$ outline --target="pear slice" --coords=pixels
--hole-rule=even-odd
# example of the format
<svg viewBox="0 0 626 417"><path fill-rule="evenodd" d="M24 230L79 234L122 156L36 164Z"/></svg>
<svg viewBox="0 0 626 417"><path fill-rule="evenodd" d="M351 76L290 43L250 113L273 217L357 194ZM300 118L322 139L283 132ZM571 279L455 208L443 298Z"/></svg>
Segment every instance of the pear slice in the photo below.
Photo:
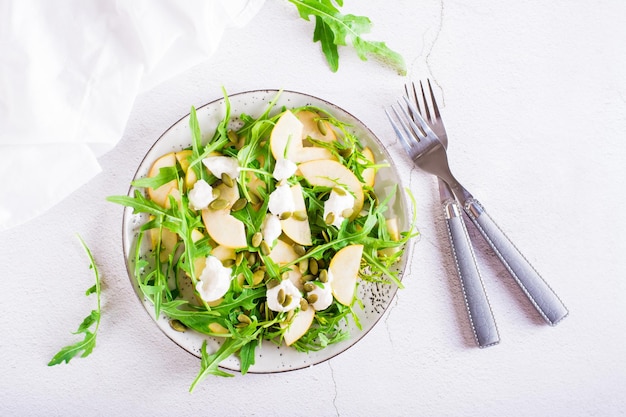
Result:
<svg viewBox="0 0 626 417"><path fill-rule="evenodd" d="M312 244L310 224L307 219L303 220L297 220L292 216L284 220L281 220L281 224L282 230L292 241L301 245L308 246ZM290 187L295 208L295 212L306 212L306 208L300 184L296 184Z"/></svg>
<svg viewBox="0 0 626 417"><path fill-rule="evenodd" d="M173 180L155 189L148 187L148 195L151 200L163 207L165 207L171 190L177 187L177 181ZM172 152L164 155L157 159L152 165L148 173L148 177L154 177L159 174L160 169L163 168L176 166L176 158L175 153Z"/></svg>
<svg viewBox="0 0 626 417"><path fill-rule="evenodd" d="M302 137L303 125L290 110L286 110L279 118L276 123L270 134L270 148L273 155L276 160L285 158L295 162L298 154L302 149Z"/></svg>
<svg viewBox="0 0 626 417"><path fill-rule="evenodd" d="M234 217L230 213L230 208L215 210L208 208L202 210L202 218L207 231L213 240L219 244L231 249L247 248L247 243L244 223Z"/></svg>
<svg viewBox="0 0 626 417"><path fill-rule="evenodd" d="M178 241L178 234L164 227L160 229L158 228L150 229L150 233L152 248L155 249L160 238L161 247L160 250L159 258L161 262L166 262L169 256L173 251Z"/></svg>
<svg viewBox="0 0 626 417"><path fill-rule="evenodd" d="M303 141L308 137L325 142L332 142L336 140L336 135L330 123L325 120L320 120L320 116L318 113L308 110L304 110L296 113L296 116L303 125ZM321 123L326 133L322 133L319 128Z"/></svg>
<svg viewBox="0 0 626 417"><path fill-rule="evenodd" d="M293 317L291 322L288 327L284 333L284 340L287 346L290 346L294 343L306 333L310 327L313 321L315 315L315 311L313 307L309 306L306 310L299 310Z"/></svg>
<svg viewBox="0 0 626 417"><path fill-rule="evenodd" d="M331 160L316 160L303 163L297 167L302 175L311 185L318 186L334 187L338 185L345 185L354 196L355 200L353 207L353 214L351 218L355 218L360 212L363 206L364 200L364 195L362 185L353 172L337 161Z"/></svg>
<svg viewBox="0 0 626 417"><path fill-rule="evenodd" d="M234 249L230 247L226 247L222 245L219 245L212 249L211 254L223 262L230 259L232 260L236 259L236 254Z"/></svg>
<svg viewBox="0 0 626 417"><path fill-rule="evenodd" d="M365 185L370 186L368 187L373 187L375 183L375 179L376 171L374 168L367 168L362 172L362 176L364 180ZM375 158L373 153L370 148L366 147L362 151L363 156L365 157L365 161L361 160L361 162L367 163L371 163L371 164L375 163Z"/></svg>
<svg viewBox="0 0 626 417"><path fill-rule="evenodd" d="M302 147L298 152L298 153L292 156L292 161L298 163L306 162L315 160L326 159L338 160L328 149L319 147L312 146L310 147Z"/></svg>
<svg viewBox="0 0 626 417"><path fill-rule="evenodd" d="M175 153L175 156L181 168L184 173L187 173L190 163L189 158L193 155L193 151L188 149L186 150L182 150Z"/></svg>
<svg viewBox="0 0 626 417"><path fill-rule="evenodd" d="M295 260L299 257L292 246L279 238L276 242L269 255L268 255L270 259L279 265L289 263Z"/></svg>
<svg viewBox="0 0 626 417"><path fill-rule="evenodd" d="M395 218L390 218L385 221L389 235L390 239L394 241L400 241L400 233L397 218L393 217ZM383 255L388 257L392 256L401 249L398 247L390 247L388 248L380 249L378 252L379 255Z"/></svg>
<svg viewBox="0 0 626 417"><path fill-rule="evenodd" d="M332 292L336 300L340 303L347 306L351 305L354 297L358 275L360 267L363 245L359 244L353 244L340 249L332 258L329 265L329 271L332 276L331 286Z"/></svg>

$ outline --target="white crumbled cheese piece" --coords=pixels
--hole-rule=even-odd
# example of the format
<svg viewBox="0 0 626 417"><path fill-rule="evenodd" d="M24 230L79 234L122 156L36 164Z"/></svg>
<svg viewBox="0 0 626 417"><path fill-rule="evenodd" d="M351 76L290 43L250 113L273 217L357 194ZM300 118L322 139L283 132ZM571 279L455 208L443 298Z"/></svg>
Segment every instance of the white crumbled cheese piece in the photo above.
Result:
<svg viewBox="0 0 626 417"><path fill-rule="evenodd" d="M279 237L282 232L281 224L278 216L268 214L265 218L262 227L262 231L263 239L271 246L273 246L274 241Z"/></svg>
<svg viewBox="0 0 626 417"><path fill-rule="evenodd" d="M310 295L314 294L318 297L316 302L312 303L313 308L317 311L321 311L327 308L332 304L333 298L331 286L329 282L326 283L316 282L313 290L308 293Z"/></svg>
<svg viewBox="0 0 626 417"><path fill-rule="evenodd" d="M277 216L279 216L286 212L293 212L295 209L295 204L293 200L293 196L289 185L286 183L277 186L275 190L269 195L269 199L268 208L271 213Z"/></svg>
<svg viewBox="0 0 626 417"><path fill-rule="evenodd" d="M213 195L213 188L203 179L199 179L194 185L192 189L188 192L189 202L191 207L196 210L201 210L207 208L208 206L215 198Z"/></svg>
<svg viewBox="0 0 626 417"><path fill-rule="evenodd" d="M341 227L342 222L345 218L342 213L347 209L352 209L354 205L355 199L353 195L346 190L343 196L333 190L330 194L324 205L324 219L326 219L329 213L333 213L334 217L333 225L338 228Z"/></svg>
<svg viewBox="0 0 626 417"><path fill-rule="evenodd" d="M201 274L196 285L196 290L204 301L209 302L215 301L224 296L229 289L232 278L231 276L232 272L231 268L223 266L222 262L215 256L209 255L206 259L206 265Z"/></svg>
<svg viewBox="0 0 626 417"><path fill-rule="evenodd" d="M268 308L276 312L287 312L293 310L297 307L299 307L302 296L300 292L294 284L288 279L281 281L279 284L267 290L266 295ZM291 302L286 305L279 303L278 297L280 290L283 290L285 297L290 296L292 297Z"/></svg>
<svg viewBox="0 0 626 417"><path fill-rule="evenodd" d="M232 157L224 156L210 156L202 160L203 163L210 172L217 178L221 178L222 174L225 173L233 180L237 179L239 174L239 164L237 159Z"/></svg>
<svg viewBox="0 0 626 417"><path fill-rule="evenodd" d="M280 159L276 161L275 167L273 173L273 177L278 181L290 178L292 176L293 176L297 169L297 165L290 160L286 159Z"/></svg>

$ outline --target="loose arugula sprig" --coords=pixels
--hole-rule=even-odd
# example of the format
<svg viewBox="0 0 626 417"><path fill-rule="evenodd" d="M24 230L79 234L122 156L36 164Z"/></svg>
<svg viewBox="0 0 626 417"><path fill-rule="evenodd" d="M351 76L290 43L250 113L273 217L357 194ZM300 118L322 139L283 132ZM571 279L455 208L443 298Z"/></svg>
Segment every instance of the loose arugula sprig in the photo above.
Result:
<svg viewBox="0 0 626 417"><path fill-rule="evenodd" d="M361 35L371 32L372 21L367 16L357 16L350 14L345 15L341 14L338 8L343 6L343 0L288 0L297 7L301 19L309 21L312 15L315 19L315 26L313 38L314 42L319 42L332 72L338 71L339 59L338 46L344 46L351 43L360 58L365 61L369 55L373 55L398 71L400 75L406 75L406 68L404 60L401 55L389 48L385 43L365 40Z"/></svg>
<svg viewBox="0 0 626 417"><path fill-rule="evenodd" d="M93 255L82 238L78 236L81 243L90 260L90 264L89 268L94 271L95 279L95 284L87 290L85 295L88 296L95 293L97 297L97 306L82 322L74 334L79 334L84 333L84 339L74 344L62 348L52 359L47 366L51 366L59 364L63 362L68 363L73 358L79 355L83 358L91 354L96 344L96 336L99 328L101 316L101 289L100 276Z"/></svg>

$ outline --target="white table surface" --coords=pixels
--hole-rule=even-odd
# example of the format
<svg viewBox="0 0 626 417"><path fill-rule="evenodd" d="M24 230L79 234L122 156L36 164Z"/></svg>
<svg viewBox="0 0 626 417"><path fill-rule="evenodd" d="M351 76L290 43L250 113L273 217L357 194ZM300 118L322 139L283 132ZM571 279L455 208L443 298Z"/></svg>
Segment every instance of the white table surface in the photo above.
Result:
<svg viewBox="0 0 626 417"><path fill-rule="evenodd" d="M352 50L342 48L339 73L331 74L312 36L312 26L298 18L294 7L285 1L269 0L246 28L227 31L216 54L208 61L138 97L120 144L99 159L104 171L51 210L28 223L0 234L2 300L0 304L0 416L218 415L415 416L613 416L626 414L626 223L624 219L626 164L626 4L622 1L442 1L346 2L345 11L370 16L376 25L370 39L383 40L405 56L411 79L431 78L436 85L450 138L450 156L454 170L567 304L571 315L556 327L546 326L482 243L479 259L501 336L501 345L483 350L474 347L445 232L434 178L410 167L382 111L395 100L407 80L373 61L361 63ZM105 202L105 196L124 194L142 156L159 135L191 108L220 97L222 84L231 93L260 88L283 88L309 93L341 105L371 127L398 161L406 184L417 197L418 226L421 232L402 289L380 323L359 343L338 357L309 369L278 374L207 378L192 395L187 390L199 368L199 360L179 348L158 330L133 293L125 269L121 245L121 207ZM77 339L71 333L95 303L83 293L94 281L76 236L78 232L91 247L103 276L103 319L93 354L53 368L45 365L59 348Z"/></svg>

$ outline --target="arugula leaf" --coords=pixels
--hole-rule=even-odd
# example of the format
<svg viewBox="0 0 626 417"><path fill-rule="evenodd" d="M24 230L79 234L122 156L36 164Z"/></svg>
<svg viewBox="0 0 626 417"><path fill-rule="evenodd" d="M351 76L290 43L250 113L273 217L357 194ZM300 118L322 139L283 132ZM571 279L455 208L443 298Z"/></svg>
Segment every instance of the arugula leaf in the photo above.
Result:
<svg viewBox="0 0 626 417"><path fill-rule="evenodd" d="M78 236L79 239L90 260L90 269L94 270L95 280L95 284L86 291L84 295L88 296L95 293L97 297L97 308L91 311L89 315L83 320L74 334L79 334L84 333L84 339L74 344L63 347L51 360L48 364L49 367L63 363L61 362L69 363L70 360L79 355L83 358L91 354L96 344L96 339L101 317L101 307L100 298L101 292L100 275L91 252L82 238Z"/></svg>
<svg viewBox="0 0 626 417"><path fill-rule="evenodd" d="M311 16L315 16L315 26L313 38L314 42L319 42L332 72L338 71L339 59L338 46L345 46L350 42L360 58L365 61L370 54L374 56L398 71L399 75L406 75L406 65L401 55L391 49L383 42L366 41L361 35L371 32L372 23L368 17L349 14L343 15L331 0L288 0L297 7L301 19L309 21ZM343 6L343 1L336 1L338 8Z"/></svg>

